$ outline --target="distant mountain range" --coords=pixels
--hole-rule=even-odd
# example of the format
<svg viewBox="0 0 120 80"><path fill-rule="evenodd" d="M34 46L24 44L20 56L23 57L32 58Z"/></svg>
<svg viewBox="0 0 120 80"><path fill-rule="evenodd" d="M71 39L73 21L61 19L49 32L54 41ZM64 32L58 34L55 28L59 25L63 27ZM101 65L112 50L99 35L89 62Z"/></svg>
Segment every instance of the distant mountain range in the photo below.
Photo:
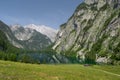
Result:
<svg viewBox="0 0 120 80"><path fill-rule="evenodd" d="M53 43L52 42L50 39L50 38L43 34L39 32L34 29L29 28L27 27L23 27L19 25L17 25L9 26L4 23L1 21L0 22L0 30L5 33L6 36L11 44L18 48L20 48L30 50L37 50L44 49Z"/></svg>
<svg viewBox="0 0 120 80"><path fill-rule="evenodd" d="M50 38L52 42L54 42L56 35L58 31L54 29L44 25L40 25L30 24L23 27L27 28L32 29L37 31L45 35Z"/></svg>
<svg viewBox="0 0 120 80"><path fill-rule="evenodd" d="M35 31L39 32L44 35L45 35L50 38L52 42L54 42L56 35L58 31L54 29L44 25L39 25L31 24L24 26L22 26L17 24L15 25L11 25L10 27L15 36L18 40L25 40L29 39L32 35L33 32Z"/></svg>
<svg viewBox="0 0 120 80"><path fill-rule="evenodd" d="M22 27L21 25L12 25L14 26L10 26L10 28L17 39L22 41L30 39L36 31L32 29Z"/></svg>

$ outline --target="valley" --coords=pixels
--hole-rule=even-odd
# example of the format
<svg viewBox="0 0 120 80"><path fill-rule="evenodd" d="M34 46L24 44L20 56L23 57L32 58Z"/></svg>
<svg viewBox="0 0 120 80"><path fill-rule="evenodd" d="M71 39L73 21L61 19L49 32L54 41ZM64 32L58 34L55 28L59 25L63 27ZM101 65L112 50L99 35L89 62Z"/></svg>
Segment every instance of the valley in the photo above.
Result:
<svg viewBox="0 0 120 80"><path fill-rule="evenodd" d="M69 7L71 7L74 3L69 4L67 10L61 11L61 8L65 9L66 6L69 2L65 5L57 7L56 3L53 2L51 6L45 2L45 6L49 7L54 6L50 9L44 8L46 9L40 7L42 3L38 4L37 1L49 1L51 0L32 0L26 3L27 0L24 0L21 4L25 5L23 6L19 5L21 9L26 14L22 15L20 13L22 12L16 13L18 9L12 10L13 6L11 9L17 16L17 14L21 15L23 19L19 18L19 19L9 17L9 16L2 18L0 14L0 72L0 80L120 80L120 0L80 0L80 4L76 8L72 14L72 16L68 18L66 22L63 23L62 18L68 15L69 11ZM39 24L41 23L45 23L44 20L50 25L52 24L55 27L51 27L44 25ZM21 7L29 8L25 12ZM57 24L61 24L59 28L55 29ZM16 23L12 25L6 24L12 22ZM27 17L28 21L25 19L23 21L24 17ZM19 21L23 24L18 24ZM18 4L17 0L14 1ZM22 4L25 1L26 4ZM55 8L57 10L51 10ZM60 15L62 17L56 17ZM8 18L11 21L7 21ZM6 8L2 10L7 10ZM36 9L36 12L33 11ZM31 5L27 3L31 3ZM36 3L35 5L32 3ZM1 6L0 4L0 8L2 8ZM62 22L63 24L59 23ZM54 13L57 12L57 14ZM44 14L44 19L43 17Z"/></svg>
<svg viewBox="0 0 120 80"><path fill-rule="evenodd" d="M13 54L11 55L17 56L15 61L23 61L22 58L23 56L31 59L26 62L31 62L31 60L37 60L39 64L41 62L38 58L42 58L42 62L49 63L72 63L93 64L103 64L120 65L120 40L119 42L120 36L120 1L118 0L110 0L110 2L107 0L101 0L103 1L95 0L96 1L89 0L85 0L85 1L78 5L75 10L73 14L68 20L67 22L61 25L59 30L56 30L52 28L48 27L44 25L40 25L30 24L22 26L18 24L9 26L2 21L0 21L0 29L3 34L5 35L1 35L1 41L2 41L0 46L1 50L1 59L5 60L9 60L9 55ZM6 41L4 41L4 36L6 39ZM7 57L5 56L8 55ZM17 59L20 58L19 60Z"/></svg>

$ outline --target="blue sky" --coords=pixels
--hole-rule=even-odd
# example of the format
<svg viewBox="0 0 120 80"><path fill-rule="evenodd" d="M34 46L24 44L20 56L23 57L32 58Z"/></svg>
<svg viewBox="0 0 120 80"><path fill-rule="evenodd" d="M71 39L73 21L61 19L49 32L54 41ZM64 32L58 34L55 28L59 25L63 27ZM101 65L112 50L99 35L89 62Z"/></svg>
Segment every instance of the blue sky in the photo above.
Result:
<svg viewBox="0 0 120 80"><path fill-rule="evenodd" d="M76 8L83 0L0 0L0 20L1 20L7 24L10 25L17 24L21 24L23 26L29 24L46 25L54 28L57 29L60 27L58 26L66 22L68 19L73 13Z"/></svg>

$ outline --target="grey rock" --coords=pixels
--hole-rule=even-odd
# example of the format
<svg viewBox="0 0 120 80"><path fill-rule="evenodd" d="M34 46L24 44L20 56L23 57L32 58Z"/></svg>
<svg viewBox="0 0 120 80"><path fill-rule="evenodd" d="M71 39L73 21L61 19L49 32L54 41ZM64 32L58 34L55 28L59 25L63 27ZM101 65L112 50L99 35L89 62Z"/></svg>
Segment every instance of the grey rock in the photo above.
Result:
<svg viewBox="0 0 120 80"><path fill-rule="evenodd" d="M72 52L78 57L78 55L80 59L83 58L87 59L86 58L85 56L87 55L90 57L91 55L91 53L95 60L95 57L96 53L100 55L103 54L105 55L102 57L107 57L110 55L116 54L117 53L113 50L116 49L118 49L120 42L120 7L118 6L120 2L120 0L85 0L85 2L86 4L83 3L79 5L71 17L65 24L60 26L60 29L57 35L56 39L55 44L53 47L53 49L57 51L59 53L67 51ZM114 7L117 3L117 7L114 8ZM82 52L82 54L79 54L79 52ZM68 53L64 54L66 55L70 54Z"/></svg>
<svg viewBox="0 0 120 80"><path fill-rule="evenodd" d="M35 30L29 28L25 28L20 25L13 25L11 26L10 27L11 31L12 29L13 36L15 36L19 41L23 47L23 49L34 50L39 50L47 47L52 44L52 41L45 35Z"/></svg>

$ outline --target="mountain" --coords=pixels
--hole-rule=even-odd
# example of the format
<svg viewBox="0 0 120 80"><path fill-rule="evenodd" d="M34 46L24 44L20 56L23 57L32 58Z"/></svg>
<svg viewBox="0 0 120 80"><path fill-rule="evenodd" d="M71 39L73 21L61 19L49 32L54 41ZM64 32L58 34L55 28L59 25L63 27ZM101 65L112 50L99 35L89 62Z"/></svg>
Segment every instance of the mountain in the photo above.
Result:
<svg viewBox="0 0 120 80"><path fill-rule="evenodd" d="M8 45L10 45L6 36L7 35L3 34L5 33L0 30L0 51L6 51L8 49Z"/></svg>
<svg viewBox="0 0 120 80"><path fill-rule="evenodd" d="M40 50L44 48L45 49L46 48L52 43L50 39L45 35L41 34L42 33L35 31L37 30L27 29L25 27L25 29L19 26L15 27L14 25L14 27L10 27L1 21L0 22L0 29L6 36L9 42L14 46L18 48L20 48L28 50Z"/></svg>
<svg viewBox="0 0 120 80"><path fill-rule="evenodd" d="M24 26L27 28L33 29L47 36L51 39L52 42L54 42L57 32L58 31L54 29L46 26L44 25L40 25L31 24Z"/></svg>
<svg viewBox="0 0 120 80"><path fill-rule="evenodd" d="M35 31L28 28L25 28L20 25L16 24L18 25L14 25L10 26L11 29L13 33L17 39L23 41L21 40L26 40L30 39L31 36L33 36L33 34Z"/></svg>
<svg viewBox="0 0 120 80"><path fill-rule="evenodd" d="M37 31L29 28L25 28L19 25L13 25L9 27L11 28L13 35L14 33L14 35L21 43L24 47L24 49L37 50L39 50L47 47L52 43L50 39L45 35L44 35Z"/></svg>
<svg viewBox="0 0 120 80"><path fill-rule="evenodd" d="M0 22L0 29L3 33L4 31L4 33L7 37L7 38L11 44L15 45L14 46L19 48L23 48L24 47L20 44L19 40L16 39L14 35L13 36L11 29L7 26L9 25L7 25L1 21Z"/></svg>
<svg viewBox="0 0 120 80"><path fill-rule="evenodd" d="M66 23L65 23L60 26L60 30L58 33L55 42L55 46L54 44L53 49L57 51L59 53L63 54L67 56L74 57L80 62L85 62L92 63L96 62L101 63L120 64L120 24L120 0L84 0L84 2L78 6L73 14Z"/></svg>
<svg viewBox="0 0 120 80"><path fill-rule="evenodd" d="M13 44L10 43L7 37L3 31L0 30L0 59L2 59L2 60L6 60L6 58L8 58L9 57L9 59L13 60L13 58L15 57L14 55L17 54L18 52L20 52L20 49L14 46L13 46ZM12 54L12 55L9 55L9 54ZM8 54L5 53L8 53ZM8 56L7 55L8 55ZM13 56L14 56L14 57ZM11 58L12 58L12 59Z"/></svg>

